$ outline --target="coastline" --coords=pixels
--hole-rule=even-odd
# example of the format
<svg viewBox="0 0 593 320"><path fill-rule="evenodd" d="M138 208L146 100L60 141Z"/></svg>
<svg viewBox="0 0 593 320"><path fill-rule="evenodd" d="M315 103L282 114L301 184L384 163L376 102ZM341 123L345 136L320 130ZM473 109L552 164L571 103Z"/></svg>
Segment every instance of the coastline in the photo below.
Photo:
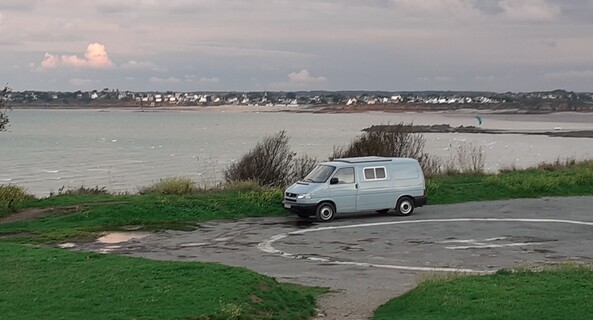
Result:
<svg viewBox="0 0 593 320"><path fill-rule="evenodd" d="M60 104L23 104L11 105L12 109L57 110L103 110L107 111L116 110L139 111L147 112L154 111L192 111L245 112L274 112L307 113L341 114L348 113L430 113L463 114L487 114L510 115L541 115L561 113L593 114L593 110L579 110L575 111L559 110L535 110L495 106L488 107L467 105L460 105L448 106L424 104L409 104L344 105L236 105L232 104L216 105L194 105L190 106L174 105L142 107L137 105L121 104L90 104L82 105Z"/></svg>

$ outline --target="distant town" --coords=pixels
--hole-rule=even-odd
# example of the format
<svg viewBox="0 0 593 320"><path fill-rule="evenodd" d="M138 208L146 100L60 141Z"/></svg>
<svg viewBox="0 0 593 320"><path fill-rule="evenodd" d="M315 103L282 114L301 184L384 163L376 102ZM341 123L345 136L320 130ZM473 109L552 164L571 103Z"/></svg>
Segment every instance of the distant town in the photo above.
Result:
<svg viewBox="0 0 593 320"><path fill-rule="evenodd" d="M9 105L16 108L23 107L46 108L125 107L158 108L192 106L242 105L251 106L286 107L303 108L310 107L329 108L346 112L350 110L441 110L465 108L490 109L515 109L537 113L565 111L593 111L593 93L574 92L562 90L539 92L498 93L490 92L436 91L395 92L381 91L312 91L278 92L265 91L259 92L136 92L105 88L101 90L66 92L32 91L14 91L7 93L4 98Z"/></svg>

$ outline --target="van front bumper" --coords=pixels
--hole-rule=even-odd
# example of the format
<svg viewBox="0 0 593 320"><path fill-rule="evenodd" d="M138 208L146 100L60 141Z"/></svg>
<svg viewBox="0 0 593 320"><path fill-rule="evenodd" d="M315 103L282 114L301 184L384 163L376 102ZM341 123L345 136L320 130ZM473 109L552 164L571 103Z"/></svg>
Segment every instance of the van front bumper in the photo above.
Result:
<svg viewBox="0 0 593 320"><path fill-rule="evenodd" d="M283 207L290 212L300 214L298 213L311 214L315 214L316 207L316 203L308 204L297 203L292 201L288 201L284 200L283 203Z"/></svg>

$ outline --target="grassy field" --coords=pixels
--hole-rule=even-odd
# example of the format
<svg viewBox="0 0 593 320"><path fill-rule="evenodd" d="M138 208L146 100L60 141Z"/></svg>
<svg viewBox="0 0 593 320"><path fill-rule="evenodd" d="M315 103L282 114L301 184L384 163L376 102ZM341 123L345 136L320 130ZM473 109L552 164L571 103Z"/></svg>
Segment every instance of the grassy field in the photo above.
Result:
<svg viewBox="0 0 593 320"><path fill-rule="evenodd" d="M277 284L273 279L255 274L243 269L211 264L152 261L117 256L70 252L48 248L52 244L68 241L81 241L93 239L102 231L125 230L194 229L200 221L260 216L278 216L286 214L281 207L282 190L272 189L191 190L190 194L182 195L161 194L108 195L99 188L71 192L42 199L31 198L12 188L0 188L0 218L20 210L41 213L36 219L27 219L0 225L0 318L53 319L107 318L112 319L149 318L168 319L306 319L313 311L315 298L322 290ZM432 319L591 319L592 272L588 270L573 269L539 273L523 272L514 273L502 272L492 276L464 277L450 281L429 281L378 310L375 319ZM427 181L429 204L441 204L527 197L593 195L593 161L564 165L548 165L535 169L505 172L494 175L461 175L434 177Z"/></svg>
<svg viewBox="0 0 593 320"><path fill-rule="evenodd" d="M325 290L277 283L274 279L243 269L208 263L167 262L100 254L71 252L64 250L34 247L0 242L0 318L7 319L222 319L306 319L313 314L316 297Z"/></svg>
<svg viewBox="0 0 593 320"><path fill-rule="evenodd" d="M593 269L574 266L567 266L540 272L526 271L501 271L491 276L462 276L452 279L435 279L426 281L406 294L393 300L376 310L373 320L401 319L406 320L431 319L435 320L460 319L492 320L505 319L530 320L553 319L591 319L593 315L593 276Z"/></svg>

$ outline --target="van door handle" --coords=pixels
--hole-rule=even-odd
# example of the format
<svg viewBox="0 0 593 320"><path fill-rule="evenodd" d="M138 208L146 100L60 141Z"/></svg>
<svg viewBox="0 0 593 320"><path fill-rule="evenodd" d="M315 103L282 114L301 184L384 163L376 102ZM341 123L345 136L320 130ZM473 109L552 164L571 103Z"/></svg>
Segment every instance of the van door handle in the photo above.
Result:
<svg viewBox="0 0 593 320"><path fill-rule="evenodd" d="M358 184L355 184L355 188L358 189Z"/></svg>

